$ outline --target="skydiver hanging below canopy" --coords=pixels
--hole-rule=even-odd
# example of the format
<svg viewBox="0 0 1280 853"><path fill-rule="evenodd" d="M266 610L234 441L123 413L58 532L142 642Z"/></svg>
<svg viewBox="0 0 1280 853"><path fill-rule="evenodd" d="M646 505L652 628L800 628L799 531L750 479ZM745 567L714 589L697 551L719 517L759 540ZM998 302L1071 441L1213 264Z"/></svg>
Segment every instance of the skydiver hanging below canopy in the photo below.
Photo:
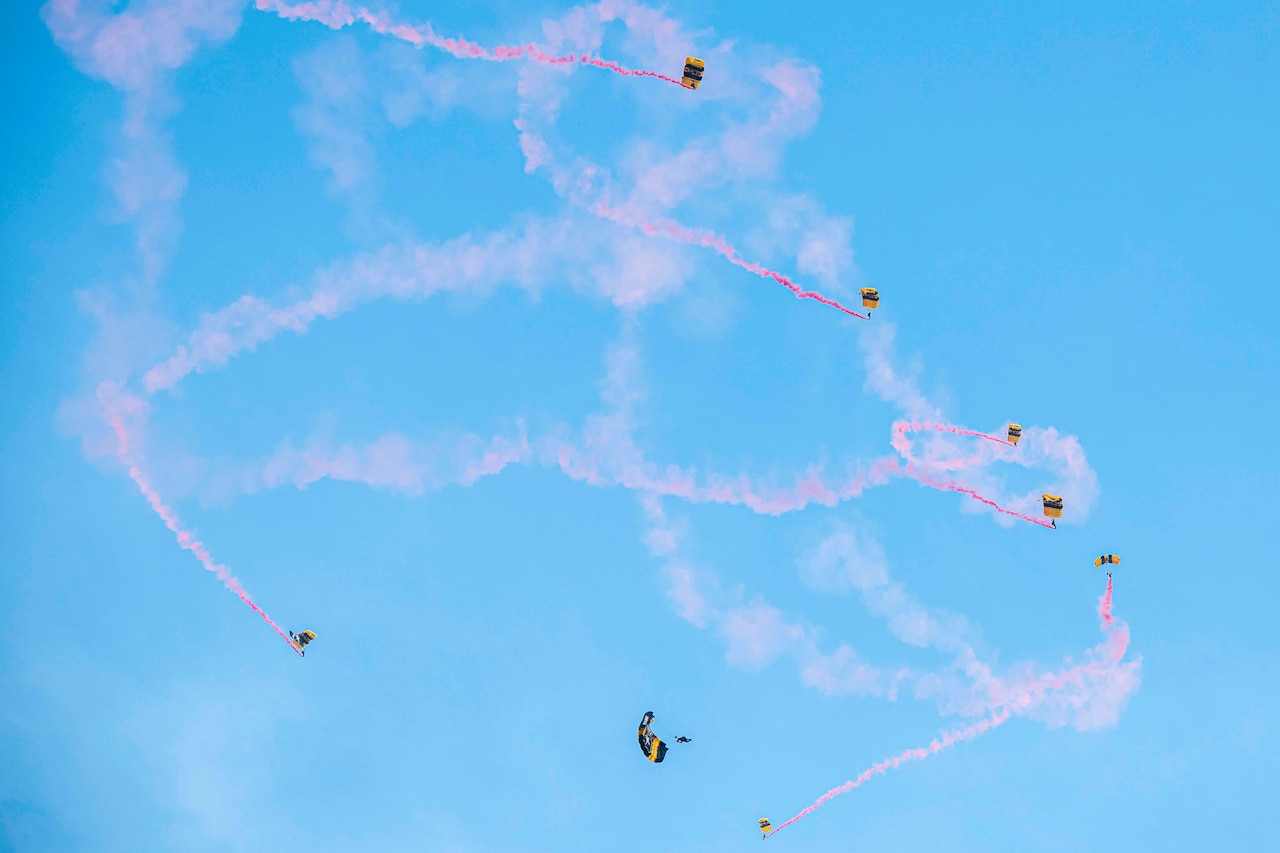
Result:
<svg viewBox="0 0 1280 853"><path fill-rule="evenodd" d="M308 629L296 634L292 631L289 632L290 639L299 653L305 657L305 646L316 638L316 634Z"/></svg>
<svg viewBox="0 0 1280 853"><path fill-rule="evenodd" d="M1114 554L1106 554L1095 559L1094 563L1095 567L1101 567L1104 565L1120 565L1120 558ZM1107 569L1107 576L1112 578L1112 571Z"/></svg>
<svg viewBox="0 0 1280 853"><path fill-rule="evenodd" d="M1042 495L1043 507L1043 512L1045 516L1051 519L1051 524L1056 530L1056 520L1062 518L1064 506L1063 497L1046 493Z"/></svg>
<svg viewBox="0 0 1280 853"><path fill-rule="evenodd" d="M702 60L695 57L687 57L683 71L681 82L682 86L688 89L697 90L701 84L705 68L705 64Z"/></svg>
<svg viewBox="0 0 1280 853"><path fill-rule="evenodd" d="M860 289L861 303L863 307L870 310L878 307L879 301L878 289L865 287Z"/></svg>
<svg viewBox="0 0 1280 853"><path fill-rule="evenodd" d="M649 711L644 714L638 730L638 741L641 749L647 759L654 763L662 763L669 746L665 743L652 732L650 725L655 718L653 712ZM683 736L675 738L677 743L690 743L691 739Z"/></svg>

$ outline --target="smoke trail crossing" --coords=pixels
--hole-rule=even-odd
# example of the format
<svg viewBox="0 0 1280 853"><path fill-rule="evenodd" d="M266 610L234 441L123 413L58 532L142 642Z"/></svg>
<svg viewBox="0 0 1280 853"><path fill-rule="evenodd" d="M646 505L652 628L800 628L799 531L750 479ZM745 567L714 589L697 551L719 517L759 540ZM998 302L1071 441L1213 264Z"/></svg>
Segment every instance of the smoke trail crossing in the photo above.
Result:
<svg viewBox="0 0 1280 853"><path fill-rule="evenodd" d="M981 438L1003 446L1013 447L1012 443L999 436L944 423L899 421L893 424L891 444L906 462L904 473L924 485L934 488L966 495L1001 513L1045 528L1054 529L1052 524L1042 518L1030 516L1015 510L1009 509L969 488L954 482L936 478L926 471L953 470L981 464L983 460L977 456L962 460L946 460L923 462L913 458L910 441L906 436L909 432L932 431Z"/></svg>
<svg viewBox="0 0 1280 853"><path fill-rule="evenodd" d="M617 63L588 55L569 54L558 56L548 54L535 45L498 46L491 49L462 38L448 38L438 35L429 24L414 26L395 22L388 14L338 0L317 0L313 2L289 3L278 0L256 0L256 7L261 11L274 13L285 20L321 23L335 30L363 22L376 33L389 36L408 43L418 48L429 46L448 53L458 58L501 62L524 59L551 66L586 65L610 71L623 76L653 78L677 85L683 85L680 79L652 71L626 68Z"/></svg>
<svg viewBox="0 0 1280 853"><path fill-rule="evenodd" d="M256 0L257 8L291 21L298 20L321 23L335 30L363 22L377 33L399 39L417 47L431 46L459 58L498 61L525 59L552 66L579 64L592 66L630 77L650 77L681 86L682 80L656 72L625 68L617 63L586 55L571 54L560 56L549 55L535 45L499 46L491 49L461 38L446 38L438 35L429 24L414 26L394 22L385 12L375 12L363 6L349 4L341 0L315 0L299 3L289 3L284 0ZM771 279L790 290L797 299L815 301L858 319L868 320L869 316L852 309L816 291L806 290L782 274L740 257L737 250L721 236L711 231L687 228L669 220L653 222L642 219L630 220L620 212L600 202L589 209L598 216L635 227L647 234L664 236L677 242L711 248L731 263L762 277Z"/></svg>
<svg viewBox="0 0 1280 853"><path fill-rule="evenodd" d="M832 799L862 786L873 776L882 775L908 762L921 760L962 742L973 739L1008 721L1016 709L1030 709L1051 691L1060 690L1069 685L1080 685L1086 676L1096 673L1105 666L1118 664L1127 651L1129 638L1127 625L1116 623L1112 613L1112 579L1108 578L1106 592L1099 597L1097 609L1101 629L1105 635L1106 658L1076 665L1061 673L1046 675L1034 680L1011 686L1010 691L991 716L969 726L944 733L924 747L913 748L871 766L856 777L828 791L787 821L776 827L765 837L769 837L820 808Z"/></svg>

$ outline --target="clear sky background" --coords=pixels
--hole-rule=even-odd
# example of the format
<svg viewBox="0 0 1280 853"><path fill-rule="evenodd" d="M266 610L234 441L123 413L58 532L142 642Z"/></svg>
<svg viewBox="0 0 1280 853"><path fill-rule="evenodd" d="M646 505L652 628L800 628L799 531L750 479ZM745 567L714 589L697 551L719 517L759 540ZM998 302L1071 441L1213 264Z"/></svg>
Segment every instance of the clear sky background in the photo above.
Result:
<svg viewBox="0 0 1280 853"><path fill-rule="evenodd" d="M1098 643L1096 554L1118 552L1114 612L1133 632L1118 681L1069 686L983 736L871 780L766 842L790 850L1080 851L1280 849L1273 804L1280 733L1275 524L1280 308L1280 15L1274 3L1056 4L670 3L659 12L620 2L611 24L603 6L403 0L394 17L488 45L537 43L677 75L686 50L708 60L700 92L601 70L465 60L352 27L339 32L225 0L4 3L0 153L0 848L21 851L605 851L758 850L757 817L780 822L873 763L988 715L957 660L969 648L1004 680L1077 666ZM1009 504L1062 487L1069 517L1057 532L999 519L970 500L899 478L850 500L776 515L651 493L669 464L784 495L815 465L828 481L892 452L890 424L907 415L992 430L1021 421L1029 466L1003 464L972 439L918 439L922 453L987 456L955 477ZM303 661L178 545L128 477L101 416L102 382L138 404L134 463L277 622L320 635ZM862 285L880 288L882 303L870 323L844 317L699 248L640 232L637 217L715 230L749 258L850 303ZM332 317L283 332L271 318L315 293L344 294ZM147 370L199 342L215 358L169 386L148 388ZM649 709L659 735L693 737L656 767L639 756L633 728ZM596 466L593 481L557 460L566 447ZM1041 451L1053 443L1082 450L1067 470ZM488 449L511 461L499 474L475 476ZM632 219L613 223L591 213L605 199ZM879 678L902 670L913 674L892 697Z"/></svg>

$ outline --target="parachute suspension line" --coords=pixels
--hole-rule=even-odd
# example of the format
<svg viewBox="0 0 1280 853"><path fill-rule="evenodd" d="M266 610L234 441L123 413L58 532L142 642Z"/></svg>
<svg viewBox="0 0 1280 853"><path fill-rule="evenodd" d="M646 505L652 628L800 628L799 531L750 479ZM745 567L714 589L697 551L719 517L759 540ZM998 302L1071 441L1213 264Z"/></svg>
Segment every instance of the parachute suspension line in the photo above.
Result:
<svg viewBox="0 0 1280 853"><path fill-rule="evenodd" d="M590 207L591 211L602 218L631 226L650 236L662 236L680 244L700 246L711 249L733 264L763 278L771 279L789 290L797 299L814 301L840 311L849 316L868 321L869 316L860 313L816 291L805 290L785 275L740 257L737 249L727 242L725 238L710 230L689 228L671 220L660 220L652 221L629 215L602 202Z"/></svg>
<svg viewBox="0 0 1280 853"><path fill-rule="evenodd" d="M285 20L321 23L336 30L362 22L376 33L400 40L419 48L432 47L459 58L499 62L524 59L551 66L585 65L611 71L622 76L654 78L683 87L682 79L651 71L626 68L614 62L587 55L570 54L557 56L546 53L535 45L500 46L488 48L461 38L448 38L438 35L428 23L415 26L395 22L386 12L376 12L360 5L350 5L342 0L314 0L310 2L290 3L283 0L256 0L256 7L261 11L274 13Z"/></svg>
<svg viewBox="0 0 1280 853"><path fill-rule="evenodd" d="M205 569L215 575L223 585L256 613L301 657L300 652L288 635L252 598L226 566L215 561L203 544L191 532L184 528L174 511L164 503L161 497L133 459L135 454L131 452L127 431L119 414L110 413L109 421L117 439L117 459L127 467L129 475L156 514L174 535L180 547L192 553Z"/></svg>

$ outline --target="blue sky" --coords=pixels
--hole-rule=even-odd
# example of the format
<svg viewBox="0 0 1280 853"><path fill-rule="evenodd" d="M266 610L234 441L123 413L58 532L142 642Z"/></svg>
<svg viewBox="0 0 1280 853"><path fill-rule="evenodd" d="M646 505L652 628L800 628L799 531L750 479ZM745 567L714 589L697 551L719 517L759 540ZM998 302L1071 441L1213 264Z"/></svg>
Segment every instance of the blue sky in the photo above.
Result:
<svg viewBox="0 0 1280 853"><path fill-rule="evenodd" d="M99 2L5 5L0 190L0 442L0 848L18 850L739 850L758 843L757 817L780 822L873 763L1008 710L1000 727L839 797L766 843L794 850L1262 850L1280 845L1269 811L1279 740L1273 515L1280 461L1265 431L1278 415L1280 18L1272 4L985 4L943 12L929 4L637 4L399 3L394 19L489 46L533 43L675 75L687 51L708 60L701 91L591 68L464 60L354 26L337 31L226 0ZM972 488L1016 509L1057 488L1069 501L1058 531L1000 518L969 500L897 475L848 499L773 514L739 501L746 490L792 508L805 472L834 487L894 452L891 425L907 417L995 432L1018 420L1028 436L1016 452L977 439L913 432L918 466ZM121 462L131 463L280 625L320 635L303 661L184 551L151 509ZM792 296L707 249L644 233L641 221L716 232L747 258L850 304L864 285L881 291L870 323ZM1094 611L1105 580L1092 557L1118 552L1114 606L1131 639L1115 661ZM660 736L691 735L656 768L639 756L632 731L647 709ZM1066 671L1085 675L1028 699L1027 685ZM112 411L131 437L125 458L103 416Z"/></svg>

